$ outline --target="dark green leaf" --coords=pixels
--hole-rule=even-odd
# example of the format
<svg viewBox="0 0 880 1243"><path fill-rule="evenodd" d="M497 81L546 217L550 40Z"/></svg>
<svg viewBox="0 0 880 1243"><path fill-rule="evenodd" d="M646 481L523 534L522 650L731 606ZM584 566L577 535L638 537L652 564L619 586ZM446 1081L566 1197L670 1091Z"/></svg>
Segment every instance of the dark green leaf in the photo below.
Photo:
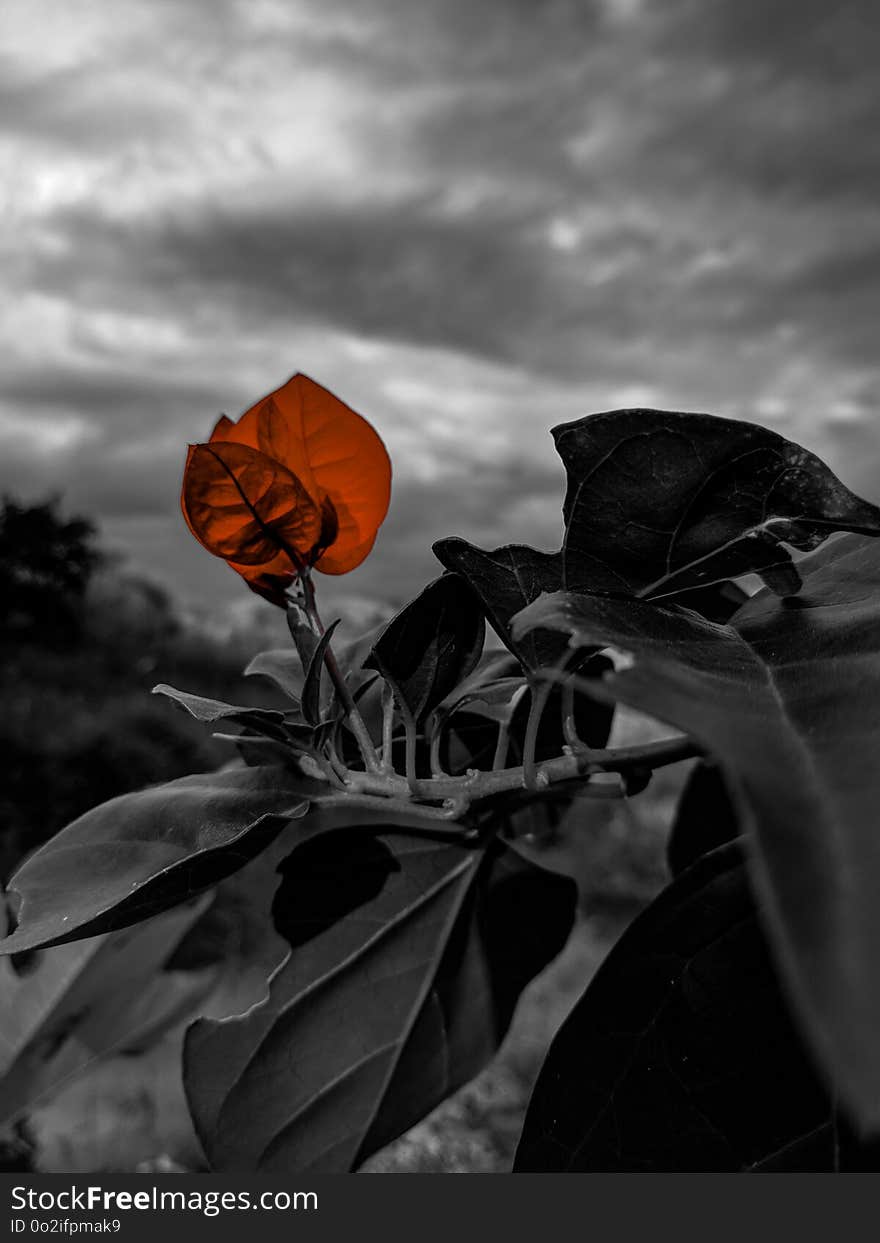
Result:
<svg viewBox="0 0 880 1243"><path fill-rule="evenodd" d="M288 628L299 656L302 669L307 668L318 642L319 637L306 613L298 604L292 603L286 608L286 617Z"/></svg>
<svg viewBox="0 0 880 1243"><path fill-rule="evenodd" d="M731 844L703 857L660 896L624 934L555 1038L533 1093L515 1165L516 1171L565 1171L696 1172L834 1168L836 1126L828 1092L817 1078L776 981L737 845Z"/></svg>
<svg viewBox="0 0 880 1243"><path fill-rule="evenodd" d="M561 951L571 931L577 891L571 879L543 870L509 849L495 846L484 861L444 952L431 989L405 1047L372 1128L362 1143L358 1160L364 1160L425 1116L429 1111L482 1070L495 1053L508 1028L523 989Z"/></svg>
<svg viewBox="0 0 880 1243"><path fill-rule="evenodd" d="M290 649L271 649L259 653L252 659L244 671L245 676L262 676L271 680L298 705L301 698L304 678L302 664L298 652Z"/></svg>
<svg viewBox="0 0 880 1243"><path fill-rule="evenodd" d="M461 575L479 599L490 623L500 638L526 669L532 671L555 663L566 647L555 634L532 630L514 640L510 626L511 618L545 591L555 591L563 586L561 557L557 554L543 553L522 545L510 545L487 552L459 538L448 538L433 544L435 555L446 568Z"/></svg>
<svg viewBox="0 0 880 1243"><path fill-rule="evenodd" d="M291 945L291 955L272 977L268 999L242 1017L220 1022L201 1020L188 1031L185 1055L186 1089L202 1143L215 1170L299 1173L347 1172L418 1119L486 1063L503 1035L520 989L562 946L573 919L574 887L561 878L524 866L505 849L469 850L457 844L387 832L373 835L360 828L316 837L290 855L273 909L277 928Z"/></svg>
<svg viewBox="0 0 880 1243"><path fill-rule="evenodd" d="M289 820L304 816L310 806L300 792L302 781L283 767L235 769L186 777L157 787L117 797L78 818L32 855L12 877L8 888L21 897L17 930L0 942L0 953L13 953L58 944L129 925L182 902L240 868L267 846Z"/></svg>
<svg viewBox="0 0 880 1243"><path fill-rule="evenodd" d="M553 437L566 469L564 584L567 589L610 592L656 597L706 585L754 571L772 579L772 588L788 595L798 590L798 574L782 541L799 549L813 549L837 529L880 535L880 510L848 491L818 457L769 430L743 421L650 409L632 409L595 414L553 429Z"/></svg>
<svg viewBox="0 0 880 1243"><path fill-rule="evenodd" d="M740 829L736 811L720 771L714 764L701 762L696 764L683 789L667 845L667 858L672 875L678 875L703 855L732 840L739 835Z"/></svg>
<svg viewBox="0 0 880 1243"><path fill-rule="evenodd" d="M508 764L522 763L524 740L531 700L529 695L516 695L508 703L481 705L476 692L467 696L446 725L444 766L450 773L460 773L471 768L491 768L500 720L507 718L509 727ZM600 748L606 746L615 711L612 704L583 694L575 695L573 706L573 724L580 741L589 747ZM553 688L548 696L536 738L535 757L538 762L561 756L565 743L562 724L563 696L561 688ZM582 676L600 676L612 663L604 656L592 655L582 665ZM494 698L492 687L497 684L499 694L503 695L504 680L496 684L489 683L489 700Z"/></svg>
<svg viewBox="0 0 880 1243"><path fill-rule="evenodd" d="M485 552L458 538L440 540L433 548L442 565L463 575L481 600L489 621L506 644L530 671L555 664L561 651L558 640L541 631L512 635L510 618L543 593L566 589L653 597L688 592L681 602L715 620L726 620L735 607L738 590L726 580L757 571L780 594L792 594L799 588L799 573L783 543L811 550L838 529L880 534L880 510L850 493L818 458L769 430L747 423L704 415L648 410L622 410L593 415L553 429L555 443L566 467L565 538L559 553L545 553L517 544Z"/></svg>
<svg viewBox="0 0 880 1243"><path fill-rule="evenodd" d="M182 708L190 715L202 723L212 723L223 721L238 724L278 738L283 737L281 726L284 718L283 713L277 710L234 705L188 693L164 684L157 684L151 693L166 696Z"/></svg>
<svg viewBox="0 0 880 1243"><path fill-rule="evenodd" d="M363 664L372 651L378 638L389 620L387 616L383 621L376 624L350 641L342 643L338 649L337 656L341 666L349 675L358 673L363 668Z"/></svg>
<svg viewBox="0 0 880 1243"><path fill-rule="evenodd" d="M523 677L520 662L508 652L497 649L484 650L472 671L460 681L438 706L442 711L452 707L464 696L473 694L485 686L492 685L509 678Z"/></svg>
<svg viewBox="0 0 880 1243"><path fill-rule="evenodd" d="M102 1057L140 1048L192 1013L216 981L214 971L184 972L162 970L167 960L210 902L208 897L164 913L133 929L127 929L34 953L20 972L9 957L0 959L0 1122L5 1124L31 1109L36 1102Z"/></svg>
<svg viewBox="0 0 880 1243"><path fill-rule="evenodd" d="M502 678L488 682L459 696L445 711L450 714L467 708L473 713L499 723L509 724L519 701L524 695L528 696L528 684L522 676Z"/></svg>
<svg viewBox="0 0 880 1243"><path fill-rule="evenodd" d="M720 582L678 593L674 596L674 602L680 606L690 608L710 620L723 623L727 622L740 607L748 600L749 596L736 582L725 580Z"/></svg>
<svg viewBox="0 0 880 1243"><path fill-rule="evenodd" d="M561 593L543 598L523 613L518 624L556 626L584 645L612 644L631 654L633 666L606 677L594 692L626 703L683 729L706 747L721 767L744 829L755 842L749 856L782 971L816 1052L837 1080L845 1103L866 1126L880 1126L880 902L880 856L875 848L880 769L876 759L880 714L880 545L875 541L841 541L839 556L823 551L801 561L802 594L785 602L763 590L735 615L736 628L712 624L685 610L643 602Z"/></svg>
<svg viewBox="0 0 880 1243"><path fill-rule="evenodd" d="M313 725L318 725L321 720L321 712L322 698L321 694L322 676L324 670L325 654L340 619L336 619L323 633L318 640L308 660L302 694L302 711L306 721Z"/></svg>
<svg viewBox="0 0 880 1243"><path fill-rule="evenodd" d="M398 698L417 722L446 697L476 665L483 647L485 626L482 614L472 593L458 574L444 574L428 586L386 625L364 665L378 670L393 687Z"/></svg>

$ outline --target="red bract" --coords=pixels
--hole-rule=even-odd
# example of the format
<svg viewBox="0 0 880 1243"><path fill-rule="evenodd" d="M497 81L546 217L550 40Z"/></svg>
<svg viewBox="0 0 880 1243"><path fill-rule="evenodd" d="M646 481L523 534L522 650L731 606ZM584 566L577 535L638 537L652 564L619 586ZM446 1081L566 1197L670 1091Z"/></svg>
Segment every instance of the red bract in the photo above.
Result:
<svg viewBox="0 0 880 1243"><path fill-rule="evenodd" d="M181 504L188 527L207 550L227 561L255 591L283 607L285 589L308 567L330 574L342 574L358 566L371 550L390 500L391 464L382 440L368 422L328 391L304 375L298 374L250 408L235 422L222 415L207 443L190 446L184 473Z"/></svg>

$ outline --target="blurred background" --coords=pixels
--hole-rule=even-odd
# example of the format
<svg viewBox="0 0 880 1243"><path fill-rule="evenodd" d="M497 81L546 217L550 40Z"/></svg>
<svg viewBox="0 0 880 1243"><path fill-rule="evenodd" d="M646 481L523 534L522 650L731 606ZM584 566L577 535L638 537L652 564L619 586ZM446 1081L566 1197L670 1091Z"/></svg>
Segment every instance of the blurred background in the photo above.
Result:
<svg viewBox="0 0 880 1243"><path fill-rule="evenodd" d="M880 10L872 0L240 0L4 1L0 15L0 486L0 585L7 608L0 632L4 769L0 855L4 878L19 857L80 812L117 792L225 762L231 751L146 693L157 680L237 701L260 694L238 674L250 653L285 640L282 620L188 535L177 505L186 442L204 440L221 410L233 417L296 370L311 375L369 418L386 441L395 467L392 507L373 554L353 575L319 582L324 613L365 629L437 574L430 542L457 533L486 546L513 540L551 549L560 540L563 479L548 429L587 412L636 405L698 410L759 421L819 452L853 489L880 503L880 142ZM593 888L644 900L662 880L662 790L636 825L609 820L592 863ZM53 1168L98 1168L107 1155L59 1155L55 1123ZM169 1148L168 1137L135 1143L128 1164ZM119 1151L118 1116L105 1146Z"/></svg>

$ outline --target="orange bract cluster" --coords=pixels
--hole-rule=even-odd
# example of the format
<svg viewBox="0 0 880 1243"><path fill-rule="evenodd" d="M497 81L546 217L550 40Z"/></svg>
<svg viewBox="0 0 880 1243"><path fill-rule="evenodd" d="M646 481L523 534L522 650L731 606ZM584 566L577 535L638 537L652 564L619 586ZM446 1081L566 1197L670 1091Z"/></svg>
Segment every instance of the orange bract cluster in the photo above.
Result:
<svg viewBox="0 0 880 1243"><path fill-rule="evenodd" d="M189 528L207 550L227 561L259 595L284 606L284 591L303 570L311 567L329 574L342 574L358 566L370 552L390 501L391 464L385 446L370 424L327 390L299 373L249 409L235 422L222 415L207 443L190 446L184 474L181 504Z"/></svg>

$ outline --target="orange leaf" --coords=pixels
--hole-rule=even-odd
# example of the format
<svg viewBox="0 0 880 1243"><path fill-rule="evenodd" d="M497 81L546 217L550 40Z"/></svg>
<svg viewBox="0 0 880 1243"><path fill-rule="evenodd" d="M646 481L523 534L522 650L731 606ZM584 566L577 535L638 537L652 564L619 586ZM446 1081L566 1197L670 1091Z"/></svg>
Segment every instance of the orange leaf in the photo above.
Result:
<svg viewBox="0 0 880 1243"><path fill-rule="evenodd" d="M262 565L250 566L240 564L228 559L227 564L245 580L250 589L275 605L286 609L288 602L284 594L297 577L299 572L292 564L289 556L285 553L280 553L273 560Z"/></svg>
<svg viewBox="0 0 880 1243"><path fill-rule="evenodd" d="M390 498L391 464L382 441L369 423L334 395L304 375L296 374L286 383L246 411L236 423L222 417L212 433L211 443L234 442L248 445L280 463L294 474L319 508L328 497L332 503L338 525L336 536L315 562L315 568L331 574L340 574L356 567L368 554L387 511Z"/></svg>
<svg viewBox="0 0 880 1243"><path fill-rule="evenodd" d="M183 512L191 531L209 551L228 560L235 567L256 567L253 573L244 574L248 580L271 567L273 572L286 564L290 580L308 562L321 539L322 513L298 478L282 464L248 445L221 441L191 446L185 468L182 501Z"/></svg>

